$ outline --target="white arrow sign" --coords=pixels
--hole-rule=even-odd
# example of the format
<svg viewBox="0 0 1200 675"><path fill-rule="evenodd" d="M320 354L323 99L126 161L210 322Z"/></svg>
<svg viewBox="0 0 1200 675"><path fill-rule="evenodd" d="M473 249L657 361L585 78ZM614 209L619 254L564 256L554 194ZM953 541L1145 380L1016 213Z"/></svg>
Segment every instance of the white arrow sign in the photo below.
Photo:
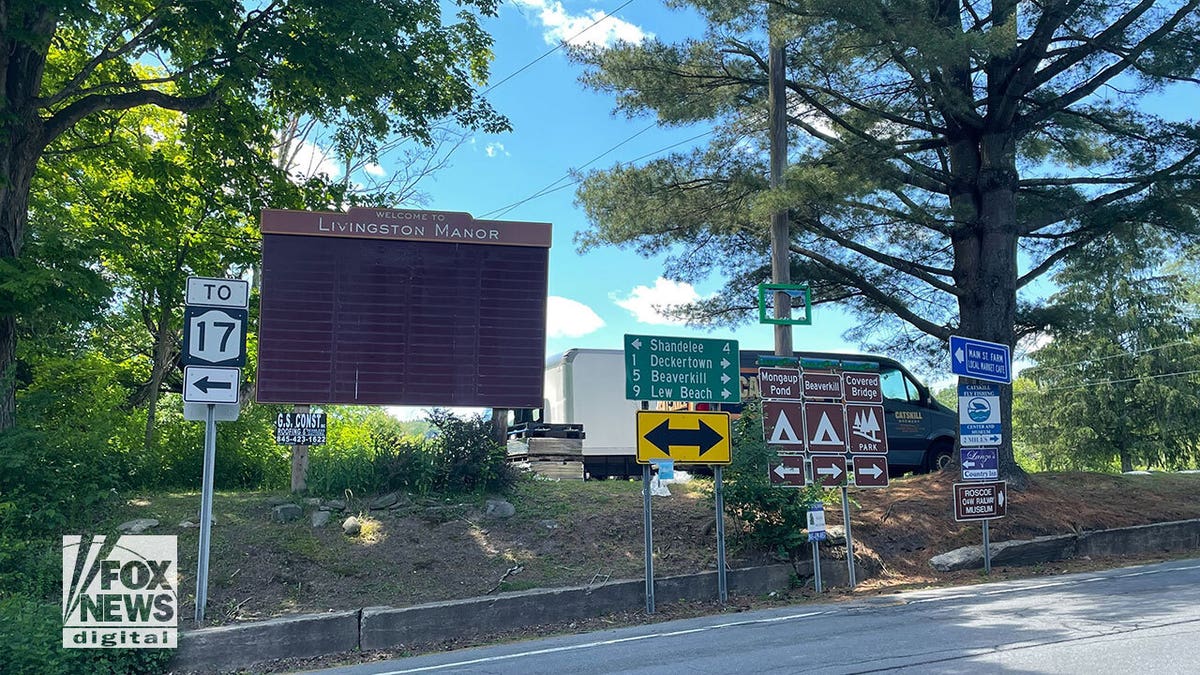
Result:
<svg viewBox="0 0 1200 675"><path fill-rule="evenodd" d="M732 395L732 393L727 390L723 389L722 392L722 397L727 399L728 397Z"/></svg>
<svg viewBox="0 0 1200 675"><path fill-rule="evenodd" d="M1004 507L1005 497L1005 492L1002 490L997 490L997 498L999 506L1002 508Z"/></svg>
<svg viewBox="0 0 1200 675"><path fill-rule="evenodd" d="M859 474L865 474L869 475L873 478L878 478L882 473L882 469L879 466L873 465L869 467L856 469Z"/></svg>
<svg viewBox="0 0 1200 675"><path fill-rule="evenodd" d="M955 357L958 362L962 363L965 359L965 355L963 350L964 349L960 348L954 352Z"/></svg>
<svg viewBox="0 0 1200 675"><path fill-rule="evenodd" d="M965 468L973 468L976 464L975 462L967 461L963 461L961 465Z"/></svg>
<svg viewBox="0 0 1200 675"><path fill-rule="evenodd" d="M727 384L732 378L723 372L721 378L722 384Z"/></svg>
<svg viewBox="0 0 1200 675"><path fill-rule="evenodd" d="M833 479L839 477L842 472L842 468L837 465L830 467L821 467L817 469L817 473L831 476Z"/></svg>
<svg viewBox="0 0 1200 675"><path fill-rule="evenodd" d="M775 467L774 472L782 479L789 475L794 475L802 473L802 467L790 467L780 464Z"/></svg>
<svg viewBox="0 0 1200 675"><path fill-rule="evenodd" d="M184 370L184 380L183 397L185 402L194 403L235 404L239 402L239 393L241 378L241 368L187 366Z"/></svg>
<svg viewBox="0 0 1200 675"><path fill-rule="evenodd" d="M731 364L729 361L724 358L720 361L721 368L728 368Z"/></svg>
<svg viewBox="0 0 1200 675"><path fill-rule="evenodd" d="M636 339L631 342L632 346L636 349L640 349L642 345L640 339Z"/></svg>

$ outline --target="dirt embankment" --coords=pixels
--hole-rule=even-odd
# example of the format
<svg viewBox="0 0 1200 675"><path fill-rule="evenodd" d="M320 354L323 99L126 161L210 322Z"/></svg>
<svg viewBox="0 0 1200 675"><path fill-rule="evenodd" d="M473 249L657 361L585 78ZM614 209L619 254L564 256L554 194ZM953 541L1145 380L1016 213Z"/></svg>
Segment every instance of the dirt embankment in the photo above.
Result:
<svg viewBox="0 0 1200 675"><path fill-rule="evenodd" d="M312 528L309 518L316 505L306 504L303 519L287 524L273 523L267 493L224 493L216 495L210 576L208 619L213 624L260 619L282 614L382 605L401 606L540 587L600 584L609 579L638 578L643 574L642 502L639 483L528 482L507 497L517 509L512 518L485 518L483 499L452 501L405 498L394 508L371 510L355 499L325 527ZM1162 474L1135 476L1064 473L1034 475L1025 491L1010 491L1008 517L992 522L992 540L999 541L1200 517L1200 474ZM881 560L885 572L860 590L957 580L961 575L936 573L927 565L930 556L981 541L979 523L955 523L951 511L952 474L896 478L887 489L853 490L852 524L857 551ZM672 496L654 498L655 565L657 575L684 574L716 567L714 513L703 482L671 486ZM192 613L198 530L178 527L180 521L195 520L199 495L155 495L133 499L111 518L113 524L136 517L154 517L162 523L150 533L179 535L183 615ZM770 553L740 547L736 522L728 519L729 565L740 566L773 562ZM364 519L363 533L353 538L343 534L340 523L351 514ZM828 522L840 524L840 509L827 510Z"/></svg>

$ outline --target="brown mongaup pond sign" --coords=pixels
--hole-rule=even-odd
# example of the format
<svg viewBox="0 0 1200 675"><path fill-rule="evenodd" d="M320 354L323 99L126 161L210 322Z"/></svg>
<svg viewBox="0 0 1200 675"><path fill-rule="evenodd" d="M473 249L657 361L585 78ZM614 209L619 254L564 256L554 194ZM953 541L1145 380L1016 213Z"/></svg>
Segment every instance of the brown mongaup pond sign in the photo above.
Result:
<svg viewBox="0 0 1200 675"><path fill-rule="evenodd" d="M355 207L347 213L270 210L262 212L263 256L258 355L257 400L264 403L316 403L534 408L542 407L548 262L552 228L549 223L476 220L467 213Z"/></svg>

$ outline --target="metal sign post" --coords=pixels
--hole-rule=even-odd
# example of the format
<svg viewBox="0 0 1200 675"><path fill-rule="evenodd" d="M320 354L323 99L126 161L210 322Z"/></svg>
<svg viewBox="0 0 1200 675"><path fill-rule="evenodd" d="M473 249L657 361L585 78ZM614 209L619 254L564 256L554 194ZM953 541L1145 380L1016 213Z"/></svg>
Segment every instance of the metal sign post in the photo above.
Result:
<svg viewBox="0 0 1200 675"><path fill-rule="evenodd" d="M848 498L848 491L846 486L842 486L841 490L842 510L844 523L846 546L849 584L852 589L856 586L856 576L853 541L852 537L850 513Z"/></svg>
<svg viewBox="0 0 1200 675"><path fill-rule="evenodd" d="M653 571L653 557L651 501L651 467L646 463L643 467L643 496L644 518L645 568L645 585L646 607L647 614L653 614L655 610Z"/></svg>
<svg viewBox="0 0 1200 675"><path fill-rule="evenodd" d="M984 519L982 527L983 539L984 565L985 574L990 575L991 567L990 548L989 521Z"/></svg>
<svg viewBox="0 0 1200 675"><path fill-rule="evenodd" d="M823 504L818 502L810 505L807 516L808 524L808 536L812 548L814 579L814 587L817 593L821 593L823 590L819 551L819 542L825 540L827 536L825 528L825 522Z"/></svg>
<svg viewBox="0 0 1200 675"><path fill-rule="evenodd" d="M714 482L716 514L717 552L718 582L719 598L723 606L727 601L727 589L725 543L725 536L723 518L723 466L717 465L714 469Z"/></svg>
<svg viewBox="0 0 1200 675"><path fill-rule="evenodd" d="M208 403L205 435L202 487L202 497L200 517L200 527L195 620L198 628L202 626L204 619L207 591L211 526L212 518L216 435L215 404Z"/></svg>
<svg viewBox="0 0 1200 675"><path fill-rule="evenodd" d="M203 625L206 606L213 503L217 419L236 419L240 401L241 369L246 359L246 338L249 285L246 281L234 279L188 277L185 299L183 348L180 359L184 366L183 399L185 403L185 417L189 417L187 406L203 406L205 426L195 620L198 627Z"/></svg>

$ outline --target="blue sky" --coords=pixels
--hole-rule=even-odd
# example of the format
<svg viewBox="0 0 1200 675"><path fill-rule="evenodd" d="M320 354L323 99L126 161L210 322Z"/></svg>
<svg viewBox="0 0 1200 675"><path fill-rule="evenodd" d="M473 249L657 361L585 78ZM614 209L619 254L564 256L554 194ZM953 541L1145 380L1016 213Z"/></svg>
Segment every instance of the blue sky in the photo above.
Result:
<svg viewBox="0 0 1200 675"><path fill-rule="evenodd" d="M570 62L562 50L546 55L559 42L606 44L618 39L636 41L653 36L669 42L703 34L703 24L694 14L665 8L660 0L506 0L496 18L485 20L485 28L493 35L495 55L488 100L512 121L513 132L498 135L472 134L452 153L446 166L421 182L418 188L428 196L420 208L468 212L477 217L552 222L554 227L549 286L548 354L574 347L621 348L623 333L737 338L742 348L770 349L774 336L770 326L752 325L733 331L724 328L711 333L668 322L654 307L691 300L718 290L722 280L714 277L695 287L664 280L662 259L644 259L633 251L608 247L579 254L573 238L587 226L583 210L574 204L575 186L566 176L573 169L595 169L663 154L666 148L682 150L705 139L686 143L705 127L669 128L655 126L651 117L629 119L614 113L613 97L586 89L578 80L583 68ZM796 348L855 352L859 347L840 338L853 319L827 306L815 307L813 325L793 329ZM1195 89L1189 89L1190 106L1168 95L1146 104L1171 118L1194 115ZM944 373L927 373L930 380L949 374L948 356ZM393 169L383 160L385 172Z"/></svg>
<svg viewBox="0 0 1200 675"><path fill-rule="evenodd" d="M469 136L451 153L447 164L418 183L425 202L406 206L447 211L465 211L479 218L551 222L554 226L549 285L548 355L574 347L621 348L623 334L692 335L738 339L743 348L772 348L772 328L755 325L737 330L699 331L668 321L654 307L686 302L719 289L722 280L715 277L696 287L665 280L662 259L645 259L631 251L607 247L579 254L574 239L587 226L583 210L574 204L576 187L567 174L574 169L603 169L618 163L665 154L664 149L684 150L705 140L688 141L710 130L706 127L666 128L655 125L652 116L631 119L615 114L613 97L586 89L578 80L583 68L570 62L563 50L546 53L566 39L573 44L610 44L616 40L636 41L652 36L672 41L703 33L703 23L689 13L667 9L659 0L617 0L603 5L587 0L506 0L497 17L485 20L485 28L493 35L495 56L487 99L512 122L512 132L496 135L477 133ZM796 328L796 345L814 349L851 351L855 348L839 340L846 321L819 307L815 314L817 326ZM336 177L340 171L317 154L298 160L309 167L306 173L324 171ZM366 172L382 179L398 168L398 153L380 159L382 166L368 167Z"/></svg>
<svg viewBox="0 0 1200 675"><path fill-rule="evenodd" d="M707 128L658 128L650 117L631 119L615 114L613 97L586 89L578 80L583 70L558 50L496 87L487 95L495 107L511 119L513 132L497 136L477 135L454 154L452 165L422 186L432 198L426 208L467 211L475 215L515 220L549 221L555 225L551 256L548 352L555 353L573 347L621 348L623 333L736 337L744 348L771 348L773 338L770 326L750 326L737 331L703 332L667 322L653 306L687 301L719 289L721 279L714 278L696 288L664 280L661 259L646 260L633 251L606 247L579 254L573 237L587 225L582 209L574 204L575 188L564 176L625 140L634 137L587 168L605 168L642 157L705 132ZM667 9L657 0L615 0L607 3L573 0L509 0L486 26L496 39L492 82L499 82L563 41L605 43L617 39L636 41L651 35L669 41L702 34L703 24L692 14ZM854 350L838 337L845 325L831 326L829 311L818 309L818 329L796 328L796 344L822 349ZM518 205L500 215L492 213L535 194L547 186L565 187ZM610 17L606 12L625 6Z"/></svg>

